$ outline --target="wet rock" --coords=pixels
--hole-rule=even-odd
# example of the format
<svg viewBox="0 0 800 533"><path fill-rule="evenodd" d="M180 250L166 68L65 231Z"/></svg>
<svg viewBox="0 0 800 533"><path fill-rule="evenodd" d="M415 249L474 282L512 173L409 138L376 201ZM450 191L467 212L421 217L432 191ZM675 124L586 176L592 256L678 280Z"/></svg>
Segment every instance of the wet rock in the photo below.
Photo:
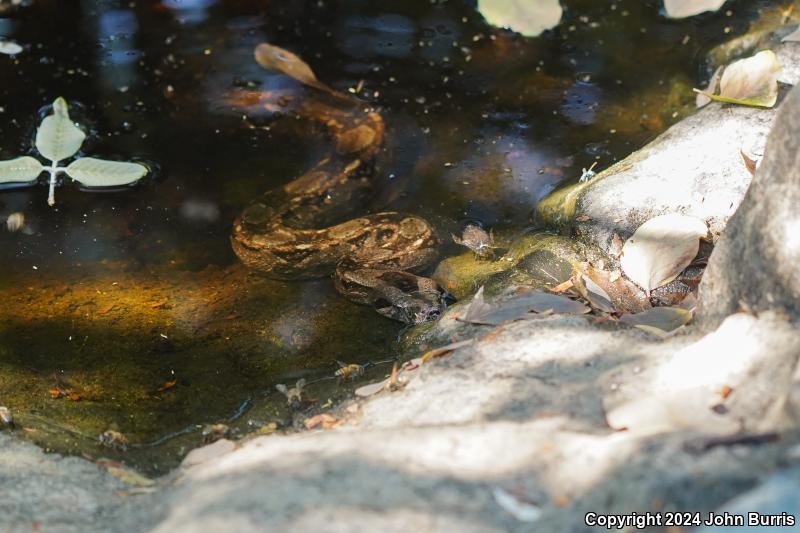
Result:
<svg viewBox="0 0 800 533"><path fill-rule="evenodd" d="M552 287L568 279L572 273L582 262L600 260L601 254L592 247L578 243L571 239L550 233L536 233L523 236L515 240L504 255L496 260L479 259L472 251L441 261L432 277L456 298L461 299L473 294L480 286L486 285L488 293L499 292L510 284L531 285L538 288Z"/></svg>
<svg viewBox="0 0 800 533"><path fill-rule="evenodd" d="M780 116L769 138L764 159L748 192L711 256L700 289L699 318L710 324L716 324L727 315L740 308L757 312L767 309L782 309L795 318L800 318L800 277L797 266L800 261L800 220L797 207L800 200L800 140L797 136L800 129L800 89L794 89L780 108ZM799 50L800 44L789 42Z"/></svg>
<svg viewBox="0 0 800 533"><path fill-rule="evenodd" d="M566 187L553 193L538 205L536 213L539 222L554 226L570 225L582 240L596 245L611 256L616 235L624 241L645 221L660 214L678 212L706 220L715 241L741 201L752 178L741 159L740 150L754 154L763 153L767 135L776 117L783 112L780 104L776 109L766 110L712 103L672 127L647 146L604 171L588 182ZM784 43L774 49L784 69L781 80L791 84L800 81L800 44Z"/></svg>

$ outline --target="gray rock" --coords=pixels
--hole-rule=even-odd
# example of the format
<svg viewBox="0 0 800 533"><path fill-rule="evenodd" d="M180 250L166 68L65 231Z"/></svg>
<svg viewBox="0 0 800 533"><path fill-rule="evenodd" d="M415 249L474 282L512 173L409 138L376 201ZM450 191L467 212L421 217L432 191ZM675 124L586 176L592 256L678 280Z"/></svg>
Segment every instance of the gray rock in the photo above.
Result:
<svg viewBox="0 0 800 533"><path fill-rule="evenodd" d="M578 235L585 241L595 244L612 256L612 238L615 233L625 241L641 224L657 215L676 212L701 218L708 223L714 239L718 237L743 198L751 179L740 154L740 150L757 155L763 153L768 133L776 117L783 113L782 107L767 110L711 103L693 115L679 122L645 147L603 172L589 182L571 190L565 198L563 190L552 197L558 201L546 200L539 206L539 214L545 223L573 223ZM788 42L775 47L775 51L784 68L783 80L788 83L800 82L800 43Z"/></svg>
<svg viewBox="0 0 800 533"><path fill-rule="evenodd" d="M701 283L699 317L708 324L715 324L740 307L757 312L766 309L782 309L797 319L800 311L800 271L797 267L800 260L800 219L797 214L800 203L800 141L800 89L794 89L780 108L780 115L770 136L764 159L749 190L714 251ZM790 42L799 49L800 44Z"/></svg>
<svg viewBox="0 0 800 533"><path fill-rule="evenodd" d="M794 468L790 470L773 475L753 489L737 497L716 511L717 516L726 513L745 517L745 528L733 526L705 527L699 529L696 533L733 533L744 530L754 532L787 533L791 531L796 532L800 526L800 468ZM748 513L757 513L763 516L773 515L782 519L773 526L748 525ZM793 516L793 523L789 524L782 516L783 512Z"/></svg>

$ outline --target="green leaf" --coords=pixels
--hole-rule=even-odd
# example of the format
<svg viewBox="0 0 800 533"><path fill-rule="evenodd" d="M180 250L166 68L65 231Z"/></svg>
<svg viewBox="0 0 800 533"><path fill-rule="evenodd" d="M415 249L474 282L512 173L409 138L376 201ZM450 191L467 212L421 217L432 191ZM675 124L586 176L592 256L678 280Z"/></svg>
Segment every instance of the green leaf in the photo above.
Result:
<svg viewBox="0 0 800 533"><path fill-rule="evenodd" d="M0 183L31 182L37 178L43 169L43 165L33 157L26 156L6 161L0 161Z"/></svg>
<svg viewBox="0 0 800 533"><path fill-rule="evenodd" d="M88 187L107 187L125 185L132 183L142 178L148 173L148 169L143 165L136 163L110 161L87 157L76 160L65 169L66 173L73 179Z"/></svg>
<svg viewBox="0 0 800 533"><path fill-rule="evenodd" d="M478 10L490 25L502 27L507 27L527 37L535 37L559 24L563 11L559 0L478 0Z"/></svg>
<svg viewBox="0 0 800 533"><path fill-rule="evenodd" d="M60 96L53 104L53 114L46 117L42 122L36 134L35 144L38 151L45 157L53 161L60 161L73 156L80 148L86 136L71 120L69 116L67 102Z"/></svg>

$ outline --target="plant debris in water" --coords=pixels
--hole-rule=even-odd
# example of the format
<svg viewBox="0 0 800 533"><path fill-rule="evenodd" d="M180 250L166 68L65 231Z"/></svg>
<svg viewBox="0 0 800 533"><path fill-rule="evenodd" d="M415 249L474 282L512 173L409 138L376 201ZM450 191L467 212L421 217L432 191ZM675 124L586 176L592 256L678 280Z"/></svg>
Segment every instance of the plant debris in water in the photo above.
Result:
<svg viewBox="0 0 800 533"><path fill-rule="evenodd" d="M78 158L66 167L59 167L58 163L71 158L78 152L87 135L70 120L67 101L59 96L52 105L53 113L43 120L36 133L35 146L41 155L50 160L50 165L46 167L33 157L25 156L7 161L0 161L0 183L32 185L44 170L50 175L48 202L51 206L55 204L55 190L58 175L63 172L76 181L87 187L111 187L131 184L139 180L149 172L146 166L137 163L110 161L88 157Z"/></svg>

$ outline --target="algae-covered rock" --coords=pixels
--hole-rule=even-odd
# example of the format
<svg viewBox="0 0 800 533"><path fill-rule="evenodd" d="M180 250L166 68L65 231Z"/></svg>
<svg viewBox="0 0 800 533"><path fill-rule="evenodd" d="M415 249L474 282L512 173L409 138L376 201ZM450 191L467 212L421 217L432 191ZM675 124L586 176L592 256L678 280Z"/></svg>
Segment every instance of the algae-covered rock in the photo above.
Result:
<svg viewBox="0 0 800 533"><path fill-rule="evenodd" d="M568 279L574 270L581 262L599 260L601 256L598 251L571 239L550 233L535 233L522 236L513 242L506 253L495 260L480 259L470 252L441 261L432 277L456 298L460 299L472 294L482 285L486 285L489 293L498 292L511 284L532 285L538 288L546 288L554 286Z"/></svg>

